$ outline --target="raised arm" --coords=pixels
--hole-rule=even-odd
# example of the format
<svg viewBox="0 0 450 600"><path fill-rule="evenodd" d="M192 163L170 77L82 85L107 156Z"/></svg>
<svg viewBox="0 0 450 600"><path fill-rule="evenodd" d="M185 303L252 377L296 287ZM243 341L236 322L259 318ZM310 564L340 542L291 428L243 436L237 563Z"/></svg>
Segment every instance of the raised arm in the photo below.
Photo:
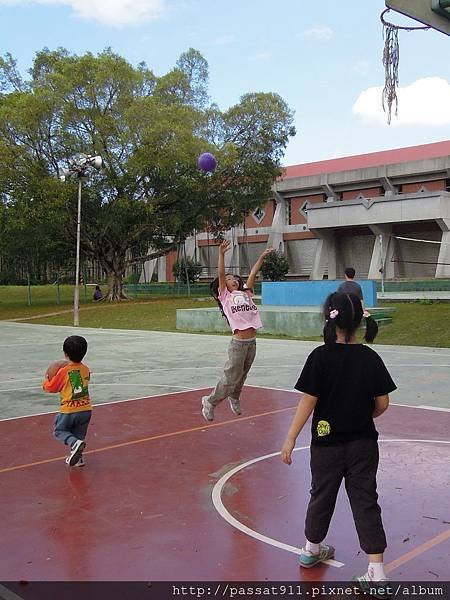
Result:
<svg viewBox="0 0 450 600"><path fill-rule="evenodd" d="M225 261L224 256L226 252L230 249L231 245L230 241L224 240L219 247L218 267L219 287L219 292L223 291L226 287L225 278Z"/></svg>
<svg viewBox="0 0 450 600"><path fill-rule="evenodd" d="M251 270L248 278L246 284L248 289L253 289L256 276L259 271L260 270L265 258L268 254L274 250L273 248L266 248L261 254L253 266Z"/></svg>
<svg viewBox="0 0 450 600"><path fill-rule="evenodd" d="M315 407L317 401L317 397L303 393L301 397L295 414L282 448L281 451L281 457L284 462L289 465L292 461L291 456L297 438L302 429Z"/></svg>

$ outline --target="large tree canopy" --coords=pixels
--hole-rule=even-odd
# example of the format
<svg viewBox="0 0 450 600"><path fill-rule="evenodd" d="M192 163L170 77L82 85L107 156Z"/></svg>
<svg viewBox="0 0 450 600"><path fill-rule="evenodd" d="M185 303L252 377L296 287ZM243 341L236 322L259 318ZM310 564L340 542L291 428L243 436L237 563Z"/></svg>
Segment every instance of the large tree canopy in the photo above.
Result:
<svg viewBox="0 0 450 600"><path fill-rule="evenodd" d="M290 136L294 135L292 111L276 93L248 93L234 106L223 112L208 98L208 64L198 51L191 49L181 55L174 69L158 78L143 63L135 67L109 49L96 56L89 53L82 56L72 55L62 48L52 52L45 49L36 55L28 81L22 79L11 56L0 59L0 193L3 206L0 222L5 230L20 222L24 239L40 239L49 252L66 247L66 252L73 255L76 218L76 183L61 183L57 177L70 158L79 153L102 156L103 168L83 183L82 251L85 256L98 260L108 275L111 299L122 296L122 277L129 261L138 260L152 247L152 256L164 253L197 230L207 228L217 232L241 222L245 213L263 203L270 195L271 185L280 172L280 162ZM214 152L219 165L212 175L197 170L196 158L203 151ZM32 222L30 218L30 202L34 205Z"/></svg>

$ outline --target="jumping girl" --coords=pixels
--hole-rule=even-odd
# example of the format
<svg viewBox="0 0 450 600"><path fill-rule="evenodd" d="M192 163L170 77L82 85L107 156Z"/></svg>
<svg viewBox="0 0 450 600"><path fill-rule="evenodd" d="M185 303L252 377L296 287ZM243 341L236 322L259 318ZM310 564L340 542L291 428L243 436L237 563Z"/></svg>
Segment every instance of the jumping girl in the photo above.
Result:
<svg viewBox="0 0 450 600"><path fill-rule="evenodd" d="M225 263L224 256L231 246L230 241L224 241L219 245L218 276L210 285L212 295L216 300L222 313L226 318L231 328L233 334L228 351L228 360L225 365L223 375L211 395L202 397L202 415L208 421L212 421L214 417L214 408L227 397L232 410L235 415L241 415L240 396L245 380L256 355L256 332L262 325L257 306L253 301L253 287L256 276L262 265L265 258L273 249L269 248L263 251L251 270L245 285L239 276L225 273Z"/></svg>

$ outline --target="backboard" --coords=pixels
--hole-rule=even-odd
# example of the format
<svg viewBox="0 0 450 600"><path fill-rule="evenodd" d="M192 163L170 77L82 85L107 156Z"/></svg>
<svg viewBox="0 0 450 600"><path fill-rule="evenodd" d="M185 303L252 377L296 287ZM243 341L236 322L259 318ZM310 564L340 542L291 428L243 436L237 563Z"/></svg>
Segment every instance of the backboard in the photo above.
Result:
<svg viewBox="0 0 450 600"><path fill-rule="evenodd" d="M386 7L400 13L447 35L450 35L450 0L385 0Z"/></svg>

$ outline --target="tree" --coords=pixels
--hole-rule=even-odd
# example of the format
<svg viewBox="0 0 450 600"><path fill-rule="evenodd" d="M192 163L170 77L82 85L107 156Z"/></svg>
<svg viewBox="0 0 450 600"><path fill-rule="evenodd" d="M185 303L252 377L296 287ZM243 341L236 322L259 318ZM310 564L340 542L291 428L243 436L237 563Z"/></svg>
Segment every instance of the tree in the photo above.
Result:
<svg viewBox="0 0 450 600"><path fill-rule="evenodd" d="M97 56L87 53L82 56L70 55L64 48L53 52L45 49L36 55L28 82L21 79L10 55L0 61L0 135L7 157L3 176L7 210L11 202L23 205L26 198L34 197L56 217L60 241L72 257L76 230L76 182L50 184L71 157L80 152L103 156L104 168L83 184L81 247L85 256L99 261L107 275L109 300L123 298L122 279L127 266L169 252L196 230L207 228L214 233L241 222L244 214L262 204L270 194L271 185L280 172L280 161L288 140L295 132L292 125L293 115L284 101L277 94L246 94L237 105L222 113L216 105L207 105L208 64L198 51L191 49L180 56L175 69L158 78L142 63L136 68L108 49ZM213 175L208 175L196 169L196 157L206 149L215 154L220 164ZM34 193L41 181L40 194Z"/></svg>
<svg viewBox="0 0 450 600"><path fill-rule="evenodd" d="M261 271L264 279L271 281L280 281L285 279L285 277L289 270L289 264L285 255L281 252L277 251L273 251L267 255L262 266Z"/></svg>
<svg viewBox="0 0 450 600"><path fill-rule="evenodd" d="M186 258L183 257L178 259L173 265L172 272L178 282L179 281L185 283L189 282L192 283L196 282L199 278L202 270L202 265L199 263L188 257Z"/></svg>

